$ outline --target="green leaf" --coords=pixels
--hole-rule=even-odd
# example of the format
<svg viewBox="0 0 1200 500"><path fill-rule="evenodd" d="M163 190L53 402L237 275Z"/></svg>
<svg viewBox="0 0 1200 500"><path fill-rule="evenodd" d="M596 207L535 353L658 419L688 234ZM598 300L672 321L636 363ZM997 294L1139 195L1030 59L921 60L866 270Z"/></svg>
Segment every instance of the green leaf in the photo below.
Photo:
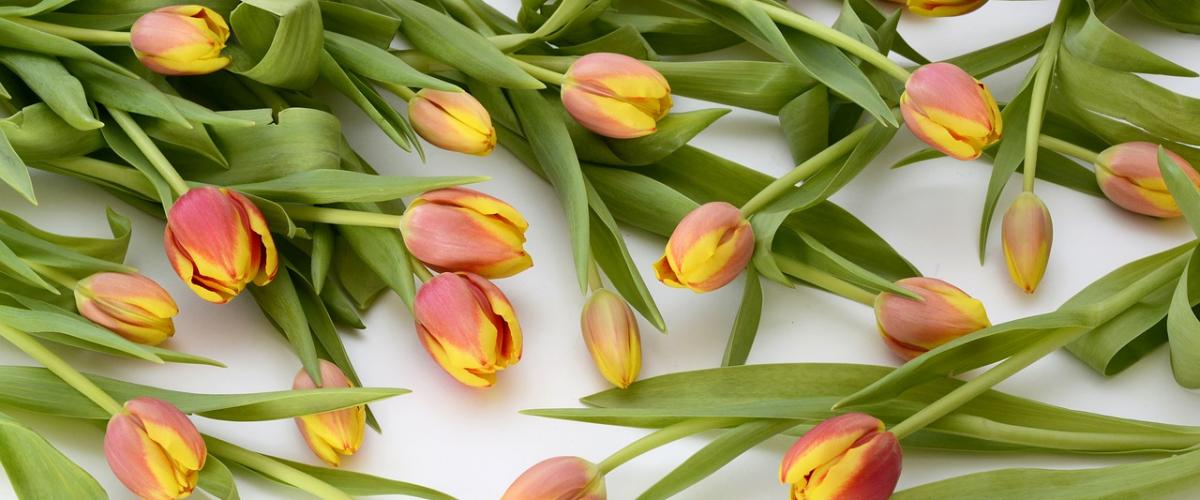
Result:
<svg viewBox="0 0 1200 500"><path fill-rule="evenodd" d="M353 37L331 32L325 32L325 50L346 70L371 80L403 86L433 89L447 91L462 91L457 86L427 75L413 68L402 60L383 49Z"/></svg>
<svg viewBox="0 0 1200 500"><path fill-rule="evenodd" d="M608 33L582 43L571 45L563 45L558 47L558 52L569 55L584 55L596 52L604 52L617 53L644 60L653 59L657 56L653 49L637 30L629 26L622 26Z"/></svg>
<svg viewBox="0 0 1200 500"><path fill-rule="evenodd" d="M41 288L54 295L60 295L59 290L53 285L47 282L32 268L5 244L0 240L0 273L23 282L30 285Z"/></svg>
<svg viewBox="0 0 1200 500"><path fill-rule="evenodd" d="M1068 25L1068 34L1065 39L1065 46L1072 54L1094 64L1115 70L1137 73L1145 73L1187 77L1199 76L1196 72L1172 62L1142 47L1107 27L1095 14L1091 9L1085 9L1087 17L1079 16Z"/></svg>
<svg viewBox="0 0 1200 500"><path fill-rule="evenodd" d="M620 11L610 9L599 16L598 23L637 30L656 53L668 55L679 55L704 53L732 46L742 42L738 36L707 20L688 16L659 15Z"/></svg>
<svg viewBox="0 0 1200 500"><path fill-rule="evenodd" d="M192 126L169 98L146 80L127 76L88 62L68 60L63 62L68 70L80 81L89 98L106 106L136 114L154 117L187 127Z"/></svg>
<svg viewBox="0 0 1200 500"><path fill-rule="evenodd" d="M179 165L180 172L188 180L220 185L242 184L266 181L302 171L323 169L336 170L340 167L341 129L338 119L330 113L313 109L293 107L281 111L273 119L271 109L263 109L223 112L222 115L252 121L257 125L251 127L211 126L210 131L214 141L229 163L228 170L191 168Z"/></svg>
<svg viewBox="0 0 1200 500"><path fill-rule="evenodd" d="M592 183L589 180L586 184L591 212L591 220L589 226L592 255L618 292L645 318L660 331L666 332L667 326L653 298L640 274L638 265L629 253L619 227L616 221Z"/></svg>
<svg viewBox="0 0 1200 500"><path fill-rule="evenodd" d="M15 114L0 121L0 132L19 157L26 162L32 162L87 154L104 147L104 142L98 130L81 131L69 125L42 102L25 107Z"/></svg>
<svg viewBox="0 0 1200 500"><path fill-rule="evenodd" d="M374 202L389 201L435 189L487 181L488 177L414 177L373 175L341 170L329 170L321 169L294 173L286 176L261 182L235 185L230 187L241 192L253 194L283 203L325 204L344 202Z"/></svg>
<svg viewBox="0 0 1200 500"><path fill-rule="evenodd" d="M669 114L657 123L657 130L650 135L633 139L605 139L613 154L628 165L646 165L656 162L677 150L684 145L718 119L728 113L729 109L704 109L687 112Z"/></svg>
<svg viewBox="0 0 1200 500"><path fill-rule="evenodd" d="M55 58L22 51L0 50L0 62L19 77L27 85L57 114L65 121L73 127L80 130L90 130L102 127L103 123L95 118L89 105L82 84L73 76Z"/></svg>
<svg viewBox="0 0 1200 500"><path fill-rule="evenodd" d="M112 238L77 237L61 235L39 229L14 214L0 211L0 223L15 228L26 235L74 252L115 264L123 263L127 251L131 234L130 220L109 208L106 212L106 217Z"/></svg>
<svg viewBox="0 0 1200 500"><path fill-rule="evenodd" d="M287 338L293 349L311 378L319 386L322 381L312 333L305 315L305 311L288 271L284 269L268 285L252 286L248 289L254 297L257 304L275 327Z"/></svg>
<svg viewBox="0 0 1200 500"><path fill-rule="evenodd" d="M88 349L92 345L132 357L161 364L163 360L140 345L125 339L108 330L97 326L78 316L52 311L19 309L14 307L0 306L0 321L9 326L47 340Z"/></svg>
<svg viewBox="0 0 1200 500"><path fill-rule="evenodd" d="M416 141L409 138L404 130L411 129L407 121L379 98L374 89L347 73L327 51L321 54L320 71L321 77L349 99L367 115L397 146L407 151L411 151Z"/></svg>
<svg viewBox="0 0 1200 500"><path fill-rule="evenodd" d="M325 224L317 224L312 234L311 266L309 271L314 289L319 294L323 288L332 262L334 241L334 235L332 226Z"/></svg>
<svg viewBox="0 0 1200 500"><path fill-rule="evenodd" d="M36 205L37 203L28 169L24 162L14 149L5 134L0 133L0 180L12 188L30 203Z"/></svg>
<svg viewBox="0 0 1200 500"><path fill-rule="evenodd" d="M18 498L27 499L56 498L87 499L106 500L108 496L102 487L90 474L73 462L40 435L4 414L0 413L0 461Z"/></svg>
<svg viewBox="0 0 1200 500"><path fill-rule="evenodd" d="M239 500L240 498L233 475L229 468L215 456L210 455L206 457L204 468L200 470L198 486L210 495L220 500Z"/></svg>
<svg viewBox="0 0 1200 500"><path fill-rule="evenodd" d="M1033 87L1031 78L1027 78L1021 89L1012 101L1003 108L1002 120L1006 127L993 163L993 167L982 211L978 241L978 250L981 264L986 253L987 242L996 207L1005 187L1024 159L1026 129L1029 119Z"/></svg>
<svg viewBox="0 0 1200 500"><path fill-rule="evenodd" d="M1193 312L1189 292L1189 284L1193 269L1190 264L1185 269L1174 291L1169 308L1166 324L1170 344L1171 364L1176 382L1183 387L1191 389L1200 387L1200 321ZM1195 253L1191 261L1197 260Z"/></svg>
<svg viewBox="0 0 1200 500"><path fill-rule="evenodd" d="M321 10L323 23L326 30L354 37L382 49L388 49L399 29L400 21L393 17L371 11L362 7L329 1L320 1L319 5ZM325 40L328 51L330 38L327 31Z"/></svg>
<svg viewBox="0 0 1200 500"><path fill-rule="evenodd" d="M268 457L327 483L352 496L400 495L433 500L453 500L454 497L433 489L412 483L374 476L347 470L313 466L276 457Z"/></svg>
<svg viewBox="0 0 1200 500"><path fill-rule="evenodd" d="M762 311L762 287L756 267L752 265L747 267L742 298L725 350L721 366L731 366L744 365L750 352L757 333Z"/></svg>
<svg viewBox="0 0 1200 500"><path fill-rule="evenodd" d="M1200 192L1188 176L1184 173L1183 168L1170 156L1166 154L1165 149L1160 146L1158 150L1157 158L1159 169L1163 176L1166 186L1195 234L1200 238Z"/></svg>
<svg viewBox="0 0 1200 500"><path fill-rule="evenodd" d="M415 287L413 283L413 275L409 255L398 229L341 225L337 228L339 233L362 261L369 268L411 308L415 294ZM375 205L361 203L346 204L344 208L367 211L381 212Z"/></svg>
<svg viewBox="0 0 1200 500"><path fill-rule="evenodd" d="M228 48L233 54L233 61L228 70L268 85L298 90L307 90L316 80L318 73L318 63L323 43L323 29L320 9L316 0L244 0L229 16L229 23L239 43Z"/></svg>
<svg viewBox="0 0 1200 500"><path fill-rule="evenodd" d="M1049 31L1048 25L1029 33L1015 37L1006 41L945 60L947 62L958 66L968 73L979 79L1012 66L1035 55L1040 51Z"/></svg>
<svg viewBox="0 0 1200 500"><path fill-rule="evenodd" d="M130 267L97 258L69 249L19 230L9 225L0 225L0 240L6 244L17 254L22 256L28 262L58 269L72 276L82 277L93 273L102 271L123 272L135 272Z"/></svg>
<svg viewBox="0 0 1200 500"><path fill-rule="evenodd" d="M800 164L829 146L829 93L827 87L818 84L798 96L779 110L779 122L795 164Z"/></svg>
<svg viewBox="0 0 1200 500"><path fill-rule="evenodd" d="M157 168L151 162L123 129L115 125L102 128L101 133L110 149L131 166L135 168L153 187L159 201L165 210L169 210L175 199L175 192Z"/></svg>
<svg viewBox="0 0 1200 500"><path fill-rule="evenodd" d="M726 431L719 437L695 453L638 497L639 500L666 499L693 485L721 468L743 453L765 440L796 426L799 422L795 420L758 420L744 423Z"/></svg>
<svg viewBox="0 0 1200 500"><path fill-rule="evenodd" d="M7 19L0 18L0 46L92 63L131 78L135 77L133 73L101 56L79 43L26 26Z"/></svg>

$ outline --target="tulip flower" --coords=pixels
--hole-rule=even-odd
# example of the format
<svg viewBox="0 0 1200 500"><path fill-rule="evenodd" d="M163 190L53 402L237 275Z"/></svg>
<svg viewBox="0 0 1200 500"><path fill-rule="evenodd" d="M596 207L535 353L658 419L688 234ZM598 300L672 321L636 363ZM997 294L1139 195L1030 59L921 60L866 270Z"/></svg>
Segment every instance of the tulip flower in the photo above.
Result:
<svg viewBox="0 0 1200 500"><path fill-rule="evenodd" d="M888 292L879 293L874 306L878 326L885 343L897 355L907 361L956 338L990 326L983 304L953 285L937 279L920 277L897 280L897 285L922 297L920 301Z"/></svg>
<svg viewBox="0 0 1200 500"><path fill-rule="evenodd" d="M483 277L470 273L443 273L433 278L420 287L415 298L414 313L418 335L425 348L446 372L465 385L476 387L489 387L495 383L496 373L518 362L522 353L522 336L514 309L500 289Z"/></svg>
<svg viewBox="0 0 1200 500"><path fill-rule="evenodd" d="M752 257L754 246L754 236L750 224L733 205L723 202L710 202L695 209L685 216L676 227L669 239L663 256L653 265L657 278L666 285L679 288L687 288L699 293L715 290L729 283L746 267Z"/></svg>
<svg viewBox="0 0 1200 500"><path fill-rule="evenodd" d="M409 102L409 117L415 131L427 141L442 149L479 156L486 156L494 150L497 142L497 137L488 112L470 93L422 89Z"/></svg>
<svg viewBox="0 0 1200 500"><path fill-rule="evenodd" d="M1182 213L1162 178L1157 155L1158 145L1147 142L1129 142L1112 146L1099 154L1095 163L1097 180L1101 189L1109 200L1127 210L1140 214L1163 218L1179 217ZM1195 185L1200 186L1200 175L1184 158L1169 150L1165 153L1170 156Z"/></svg>
<svg viewBox="0 0 1200 500"><path fill-rule="evenodd" d="M100 272L92 275L78 282L74 290L76 305L81 315L131 341L148 345L158 345L173 335L175 330L172 318L178 314L178 307L169 294L154 281L142 275L110 272Z"/></svg>
<svg viewBox="0 0 1200 500"><path fill-rule="evenodd" d="M946 17L962 15L978 9L985 4L988 0L890 0L891 2L907 5L908 10L916 14L929 17Z"/></svg>
<svg viewBox="0 0 1200 500"><path fill-rule="evenodd" d="M211 302L224 303L236 296L251 282L261 286L273 280L278 270L278 255L266 221L259 209L241 194L222 188L204 187L190 190L179 198L168 213L164 241L167 256L177 274L200 297Z"/></svg>
<svg viewBox="0 0 1200 500"><path fill-rule="evenodd" d="M902 453L898 440L892 433L886 431L883 421L862 413L848 413L825 420L800 437L784 456L780 469L780 481L791 486L790 499L795 500L886 500L893 492L901 473Z"/></svg>
<svg viewBox="0 0 1200 500"><path fill-rule="evenodd" d="M566 73L561 88L562 103L570 115L584 127L602 136L620 139L636 138L648 135L656 131L657 122L668 113L672 105L670 86L665 78L657 71L635 58L615 53L593 53L581 57L572 64Z"/></svg>
<svg viewBox="0 0 1200 500"><path fill-rule="evenodd" d="M523 247L528 223L517 210L500 200L477 191L459 187L454 187L427 192L414 199L401 220L401 228L406 246L414 257L438 271L469 272L493 279L512 276L532 266L532 259Z"/></svg>
<svg viewBox="0 0 1200 500"><path fill-rule="evenodd" d="M527 470L513 482L502 496L500 500L606 500L605 478L596 465L581 458L570 456L561 456L542 461Z"/></svg>
<svg viewBox="0 0 1200 500"><path fill-rule="evenodd" d="M132 492L143 499L175 499L187 497L196 486L199 472L203 467L206 459L206 446L198 431L185 414L169 403L149 397L139 397L126 402L123 412L112 417L108 424L104 442L105 456L116 477Z"/></svg>
<svg viewBox="0 0 1200 500"><path fill-rule="evenodd" d="M357 452L362 443L364 436L366 411L363 405L322 413L294 418L301 434L311 450L323 461L334 467L340 466L341 456L350 456ZM322 388L350 388L354 385L335 364L325 360L320 360L320 371L323 382ZM294 391L319 388L305 370L301 369L294 379L293 384Z"/></svg>
<svg viewBox="0 0 1200 500"><path fill-rule="evenodd" d="M626 388L636 379L641 367L641 348L639 331L637 321L630 307L617 293L604 289L599 289L594 292L585 305L582 313L581 326L585 343L600 373L610 382L617 387Z"/></svg>
<svg viewBox="0 0 1200 500"><path fill-rule="evenodd" d="M1032 192L1023 192L1013 203L1004 216L1002 228L1002 240L1005 257L1012 280L1027 293L1034 293L1045 272L1052 244L1053 231L1050 213L1044 203Z"/></svg>
<svg viewBox="0 0 1200 500"><path fill-rule="evenodd" d="M187 75L200 75L216 72L227 66L231 61L230 57L221 54L230 33L229 27L221 16L211 9L197 5L177 5L157 9L141 16L130 28L130 43L137 58L148 68L157 73L176 76Z"/></svg>
<svg viewBox="0 0 1200 500"><path fill-rule="evenodd" d="M907 82L899 104L907 126L917 137L935 149L960 160L968 160L978 158L984 149L1000 139L1002 131L1002 119L997 104L986 86L955 65L947 63L933 63L917 68Z"/></svg>

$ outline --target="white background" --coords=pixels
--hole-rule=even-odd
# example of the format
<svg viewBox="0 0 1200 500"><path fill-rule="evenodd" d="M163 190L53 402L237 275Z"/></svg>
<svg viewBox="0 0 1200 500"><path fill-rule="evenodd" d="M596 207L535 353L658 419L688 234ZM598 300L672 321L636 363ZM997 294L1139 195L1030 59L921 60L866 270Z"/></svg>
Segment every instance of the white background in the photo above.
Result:
<svg viewBox="0 0 1200 500"><path fill-rule="evenodd" d="M345 464L350 469L421 483L469 500L495 498L528 466L554 455L576 455L598 461L646 431L549 420L518 415L518 409L577 406L576 398L608 388L592 366L577 328L581 301L570 260L565 223L551 190L502 149L485 160L432 149L426 164L396 148L357 111L339 101L347 133L357 150L388 175L488 175L496 179L479 187L514 204L531 221L528 248L537 264L529 272L498 282L516 307L525 333L525 357L489 390L467 389L443 373L418 344L409 315L395 296L385 296L365 317L368 330L344 333L347 346L366 385L406 387L414 393L374 405L387 433L369 434L360 453ZM893 171L887 166L921 145L904 131L878 160L833 199L868 223L927 275L949 280L985 302L994 323L1051 310L1080 288L1119 265L1193 237L1181 221L1158 221L1126 213L1104 201L1039 182L1037 189L1053 213L1057 233L1047 275L1036 296L1022 295L1009 281L994 233L984 267L975 258L976 231L989 168L984 162L963 163L945 159ZM102 209L110 205L135 220L129 263L164 284L179 302L178 333L168 347L222 360L227 369L181 365L155 366L117 358L61 351L84 370L169 388L214 393L287 389L299 364L248 296L223 306L205 303L190 293L171 272L161 252L161 223L74 179L37 174L34 181L42 205L35 210L6 190L0 205L50 230L81 235L106 235ZM999 386L1007 392L1075 409L1180 424L1200 424L1200 397L1178 387L1172 380L1167 353L1162 348L1117 377L1104 379L1064 352L1055 353ZM879 340L870 308L804 287L791 290L768 284L761 330L749 362L852 362L891 365L897 362ZM661 335L643 322L644 376L718 366L741 288L739 280L727 289L701 296L655 283L649 264L661 253L662 239L630 232L629 244L669 324L670 335ZM1050 21L1056 2L993 2L973 14L949 20L905 16L900 29L919 50L936 60L1025 33ZM785 173L792 165L775 117L737 109L699 136L695 144L773 175ZM901 488L961 474L1005 467L1085 467L1119 463L1137 458L1048 455L974 455L907 451ZM691 499L767 499L787 496L776 477L779 458L790 442L779 438L757 447L677 498ZM103 463L100 430L87 425L12 412L43 433L102 482L115 499L128 496ZM231 423L196 418L201 430L264 452L315 463L291 422ZM619 468L607 478L611 499L633 498L707 441L696 437L656 450ZM1111 23L1114 28L1178 63L1200 71L1196 37L1170 32L1126 12ZM257 477L238 477L243 498L290 498L302 496ZM1028 68L1027 64L987 80L1001 100L1008 99ZM833 1L792 2L817 19L831 23L837 10ZM1200 83L1184 79L1154 79L1189 95L1200 95ZM30 363L9 349L0 349L0 363ZM676 110L713 106L680 98ZM506 13L515 14L517 0L496 2ZM1003 209L1017 190L1014 186L1000 203ZM3 483L0 496L12 494Z"/></svg>

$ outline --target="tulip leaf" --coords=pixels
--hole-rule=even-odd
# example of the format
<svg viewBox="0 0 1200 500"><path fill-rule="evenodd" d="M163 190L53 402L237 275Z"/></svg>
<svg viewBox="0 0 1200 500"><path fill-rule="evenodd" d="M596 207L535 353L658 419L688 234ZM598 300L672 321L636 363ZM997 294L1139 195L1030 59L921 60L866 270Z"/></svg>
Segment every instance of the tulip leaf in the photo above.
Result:
<svg viewBox="0 0 1200 500"><path fill-rule="evenodd" d="M1024 159L1026 129L1028 125L1033 92L1032 77L1025 81L1015 98L1004 107L1001 118L1005 128L995 157L982 212L978 242L978 251L981 264L985 256L990 229L998 202L1007 184Z"/></svg>
<svg viewBox="0 0 1200 500"><path fill-rule="evenodd" d="M44 280L41 276L5 244L0 240L0 273L28 284L42 289L54 295L60 295L59 290L53 285Z"/></svg>
<svg viewBox="0 0 1200 500"><path fill-rule="evenodd" d="M334 235L332 226L325 224L316 224L312 236L312 244L309 273L311 278L314 291L320 294L324 286L333 258Z"/></svg>
<svg viewBox="0 0 1200 500"><path fill-rule="evenodd" d="M750 352L758 330L763 305L762 286L757 269L753 264L746 268L743 292L740 305L726 345L725 351L721 366L736 366L745 364Z"/></svg>
<svg viewBox="0 0 1200 500"><path fill-rule="evenodd" d="M181 174L188 180L221 185L228 185L261 182L308 170L338 169L340 165L341 139L341 127L337 118L330 113L313 109L293 107L281 111L273 118L271 109L261 109L221 112L223 116L252 121L256 126L249 127L213 125L209 127L214 141L229 163L229 169L197 169L182 165L178 166Z"/></svg>
<svg viewBox="0 0 1200 500"><path fill-rule="evenodd" d="M693 485L716 471L759 443L796 426L799 422L795 420L776 419L745 422L728 430L691 456L639 496L639 500L666 499Z"/></svg>
<svg viewBox="0 0 1200 500"><path fill-rule="evenodd" d="M1196 72L1168 60L1138 45L1132 41L1108 28L1096 15L1092 9L1085 9L1087 16L1076 16L1068 26L1068 33L1065 39L1065 46L1073 54L1091 63L1111 69L1135 73L1144 73L1186 77L1200 76Z"/></svg>
<svg viewBox="0 0 1200 500"><path fill-rule="evenodd" d="M71 249L32 235L13 226L0 224L0 239L19 255L28 262L58 269L72 276L80 277L102 271L122 272L126 273L135 271L130 267L77 252Z"/></svg>
<svg viewBox="0 0 1200 500"><path fill-rule="evenodd" d="M800 164L829 146L829 125L830 113L828 88L822 85L812 87L789 102L779 110L779 122L795 164Z"/></svg>
<svg viewBox="0 0 1200 500"><path fill-rule="evenodd" d="M397 113L379 97L373 88L349 74L340 65L326 50L321 56L320 69L321 77L349 99L367 115L397 146L406 151L412 151L413 145L420 143L411 139L405 131L410 128L406 120Z"/></svg>
<svg viewBox="0 0 1200 500"><path fill-rule="evenodd" d="M703 53L733 46L743 41L740 37L707 20L689 16L660 15L610 10L599 15L598 21L600 24L632 29L641 35L656 53L667 55L682 55Z"/></svg>
<svg viewBox="0 0 1200 500"><path fill-rule="evenodd" d="M240 500L238 490L232 472L221 460L214 456L210 455L206 457L204 466L200 471L197 486L213 497L222 500Z"/></svg>
<svg viewBox="0 0 1200 500"><path fill-rule="evenodd" d="M260 308L273 324L287 339L309 375L318 386L322 383L321 375L312 332L296 288L291 279L291 272L282 266L272 282L265 285L250 286L249 290Z"/></svg>
<svg viewBox="0 0 1200 500"><path fill-rule="evenodd" d="M1178 205L1184 217L1192 228L1193 232L1200 237L1200 191L1189 177L1184 173L1183 168L1171 156L1167 155L1164 148L1158 147L1157 159L1159 169L1170 194Z"/></svg>
<svg viewBox="0 0 1200 500"><path fill-rule="evenodd" d="M6 6L0 7L0 15L4 16L21 17L26 17L35 16L48 11L52 11L75 1L76 0L41 0L26 6Z"/></svg>
<svg viewBox="0 0 1200 500"><path fill-rule="evenodd" d="M319 5L321 10L324 27L327 31L325 39L327 51L331 38L328 31L351 36L381 49L388 49L399 30L400 21L394 17L372 11L359 6L320 0Z"/></svg>
<svg viewBox="0 0 1200 500"><path fill-rule="evenodd" d="M402 495L433 500L453 500L454 497L430 488L415 484L356 472L348 470L314 466L275 457L268 457L333 486L352 496Z"/></svg>
<svg viewBox="0 0 1200 500"><path fill-rule="evenodd" d="M67 60L63 62L68 70L80 81L89 98L106 106L136 114L154 117L187 127L191 126L175 105L167 96L145 80L121 74L89 62Z"/></svg>
<svg viewBox="0 0 1200 500"><path fill-rule="evenodd" d="M0 211L0 224L10 226L27 235L66 249L94 258L118 264L124 261L131 234L131 225L129 219L110 209L106 209L106 218L113 238L76 237L60 235L39 229L17 216L8 212Z"/></svg>
<svg viewBox="0 0 1200 500"><path fill-rule="evenodd" d="M95 118L89 105L82 84L55 58L28 52L11 50L0 50L0 63L14 73L40 97L53 111L74 128L81 130L90 130L102 127L103 123Z"/></svg>
<svg viewBox="0 0 1200 500"><path fill-rule="evenodd" d="M5 135L0 132L0 180L12 188L30 203L36 205L37 203L28 169L24 162L14 149Z"/></svg>
<svg viewBox="0 0 1200 500"><path fill-rule="evenodd" d="M1039 53L1047 37L1049 27L1048 25L1033 31L987 47L951 58L945 61L959 67L976 78L981 79L987 76L1012 66Z"/></svg>
<svg viewBox="0 0 1200 500"><path fill-rule="evenodd" d="M234 9L228 19L240 45L228 47L233 54L233 61L229 70L268 85L298 90L306 90L315 82L318 74L318 63L323 43L323 29L320 10L317 0L243 0L242 4Z"/></svg>
<svg viewBox="0 0 1200 500"><path fill-rule="evenodd" d="M406 248L399 229L342 225L337 228L339 233L362 261L369 268L411 308L415 295L415 289L409 253ZM363 203L350 203L343 206L348 209L376 212L382 211L374 205Z"/></svg>
<svg viewBox="0 0 1200 500"><path fill-rule="evenodd" d="M325 32L325 50L345 70L370 80L401 86L424 88L453 92L462 90L454 85L416 70L401 59L383 49L353 37L337 33Z"/></svg>
<svg viewBox="0 0 1200 500"><path fill-rule="evenodd" d="M585 179L591 213L589 229L591 233L591 249L596 262L618 291L640 314L654 325L659 331L666 332L667 326L632 257L629 253L617 222L592 184Z"/></svg>
<svg viewBox="0 0 1200 500"><path fill-rule="evenodd" d="M1171 0L1133 0L1132 4L1138 13L1147 19L1179 31L1189 33L1200 33L1200 12L1195 5L1187 2L1178 2Z"/></svg>
<svg viewBox="0 0 1200 500"><path fill-rule="evenodd" d="M14 420L7 415L0 413L0 463L3 467L18 499L61 498L106 500L108 496L102 487L89 473L69 459L38 433Z"/></svg>
<svg viewBox="0 0 1200 500"><path fill-rule="evenodd" d="M97 130L83 131L76 129L65 122L44 103L38 103L26 107L15 114L0 121L0 134L6 137L0 141L8 142L15 153L26 163L88 154L104 147L104 141ZM24 185L22 180L17 185Z"/></svg>
<svg viewBox="0 0 1200 500"><path fill-rule="evenodd" d="M687 112L669 114L658 122L656 132L646 136L632 139L605 139L611 151L626 165L646 165L656 162L677 150L684 145L718 119L728 113L729 109L703 109Z"/></svg>
<svg viewBox="0 0 1200 500"><path fill-rule="evenodd" d="M109 147L118 156L138 171L152 185L160 203L165 211L169 211L175 200L175 192L157 168L151 162L124 129L115 125L102 128L101 133ZM106 119L109 114L105 114Z"/></svg>
<svg viewBox="0 0 1200 500"><path fill-rule="evenodd" d="M486 181L488 177L425 177L383 176L340 170L329 170L321 169L298 172L281 177L256 183L233 185L232 189L284 203L324 204L344 202L377 202L393 200L431 190Z"/></svg>
<svg viewBox="0 0 1200 500"><path fill-rule="evenodd" d="M1179 385L1191 389L1200 388L1200 321L1193 312L1189 292L1189 278L1195 271L1189 263L1179 280L1172 297L1166 322L1166 327L1169 339L1171 358L1171 364L1175 379ZM1196 260L1197 253L1193 252L1192 263Z"/></svg>
<svg viewBox="0 0 1200 500"><path fill-rule="evenodd" d="M173 165L188 163L200 164L207 168L216 168L227 169L229 165L227 160L216 145L206 127L201 122L191 121L189 127L184 127L174 123L151 118L142 118L137 121L147 135L153 139Z"/></svg>
<svg viewBox="0 0 1200 500"><path fill-rule="evenodd" d="M77 42L30 27L18 23L8 19L0 18L0 46L80 61L85 61L118 73L130 78L136 78L133 73L117 64L110 61Z"/></svg>
<svg viewBox="0 0 1200 500"><path fill-rule="evenodd" d="M558 45L559 53L570 55L584 55L597 52L617 53L644 60L657 58L657 54L641 34L631 26L621 26L612 31L582 43L571 45Z"/></svg>

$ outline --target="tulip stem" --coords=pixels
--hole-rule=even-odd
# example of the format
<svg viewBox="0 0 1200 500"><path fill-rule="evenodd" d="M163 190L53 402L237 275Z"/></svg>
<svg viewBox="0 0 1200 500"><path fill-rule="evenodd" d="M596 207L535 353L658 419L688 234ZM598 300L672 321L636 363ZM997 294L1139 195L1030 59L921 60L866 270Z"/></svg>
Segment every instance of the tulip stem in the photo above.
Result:
<svg viewBox="0 0 1200 500"><path fill-rule="evenodd" d="M319 498L326 499L348 500L354 498L328 483L279 461L269 457L210 436L204 435L204 440L208 452L224 460L235 463L266 476L292 486Z"/></svg>
<svg viewBox="0 0 1200 500"><path fill-rule="evenodd" d="M433 278L433 274L429 270L424 263L411 255L408 256L412 268L417 277L424 283L428 282Z"/></svg>
<svg viewBox="0 0 1200 500"><path fill-rule="evenodd" d="M186 182L136 121L124 111L116 108L108 107L108 112L155 169L179 196L189 191L189 187Z"/></svg>
<svg viewBox="0 0 1200 500"><path fill-rule="evenodd" d="M1097 162L1099 154L1094 151L1055 137L1049 136L1045 134L1041 134L1038 140L1038 145L1047 149L1066 155L1077 158L1092 164Z"/></svg>
<svg viewBox="0 0 1200 500"><path fill-rule="evenodd" d="M398 215L303 205L287 205L285 209L289 217L295 220L340 225L379 227L399 230L402 217Z"/></svg>
<svg viewBox="0 0 1200 500"><path fill-rule="evenodd" d="M588 286L590 291L593 292L603 288L603 282L599 270L599 268L594 258L589 258L588 273Z"/></svg>
<svg viewBox="0 0 1200 500"><path fill-rule="evenodd" d="M1049 33L1036 62L1036 66L1031 97L1030 108L1026 129L1023 174L1023 188L1025 192L1032 192L1034 187L1041 131L1044 118L1045 106L1051 77L1053 74L1068 18L1073 4L1072 0L1061 0Z"/></svg>
<svg viewBox="0 0 1200 500"><path fill-rule="evenodd" d="M407 102L411 101L417 94L408 86L384 81L375 81L376 84L389 91Z"/></svg>
<svg viewBox="0 0 1200 500"><path fill-rule="evenodd" d="M123 406L92 381L82 374L27 333L4 324L0 323L0 336L12 344L53 373L66 383L111 415L115 415L123 411Z"/></svg>
<svg viewBox="0 0 1200 500"><path fill-rule="evenodd" d="M776 253L773 255L781 271L793 277L835 294L868 306L873 307L876 298L876 294L863 289L836 276L793 258Z"/></svg>
<svg viewBox="0 0 1200 500"><path fill-rule="evenodd" d="M796 184L808 178L834 162L850 153L862 141L875 125L873 122L857 129L825 149L806 160L787 173L773 181L757 193L741 207L743 217L748 217L767 206L794 188Z"/></svg>
<svg viewBox="0 0 1200 500"><path fill-rule="evenodd" d="M129 46L131 42L131 35L127 32L112 31L89 29L50 23L21 17L7 17L3 19L50 34L78 42L100 45Z"/></svg>
<svg viewBox="0 0 1200 500"><path fill-rule="evenodd" d="M524 61L515 57L509 56L509 60L535 78L545 83L561 86L565 80L565 75Z"/></svg>
<svg viewBox="0 0 1200 500"><path fill-rule="evenodd" d="M692 418L660 429L639 439L620 449L598 464L598 468L602 474L607 474L621 465L649 451L683 438L709 430L736 425L745 420L738 418Z"/></svg>

